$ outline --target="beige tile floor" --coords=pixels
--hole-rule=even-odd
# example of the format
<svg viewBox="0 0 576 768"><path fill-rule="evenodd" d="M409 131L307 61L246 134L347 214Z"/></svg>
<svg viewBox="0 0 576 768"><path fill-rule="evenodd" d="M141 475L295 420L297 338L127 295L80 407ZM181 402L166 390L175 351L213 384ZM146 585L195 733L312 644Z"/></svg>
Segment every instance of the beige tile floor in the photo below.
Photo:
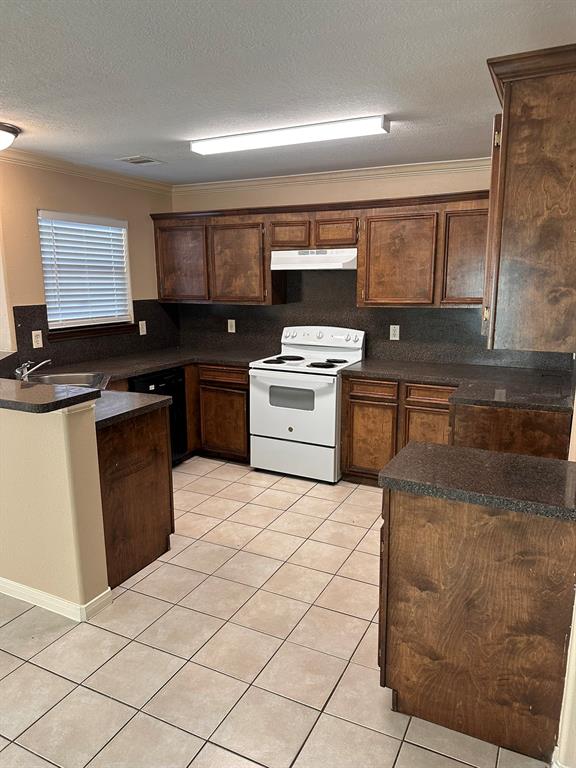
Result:
<svg viewBox="0 0 576 768"><path fill-rule="evenodd" d="M0 596L0 768L83 768L252 768L465 768L541 768L542 764L469 737L392 711L390 691L380 687L377 660L378 555L381 496L378 490L342 482L334 486L254 471L245 466L194 457L174 471L176 530L170 551L114 591L114 603L87 623L79 624L12 598Z"/></svg>

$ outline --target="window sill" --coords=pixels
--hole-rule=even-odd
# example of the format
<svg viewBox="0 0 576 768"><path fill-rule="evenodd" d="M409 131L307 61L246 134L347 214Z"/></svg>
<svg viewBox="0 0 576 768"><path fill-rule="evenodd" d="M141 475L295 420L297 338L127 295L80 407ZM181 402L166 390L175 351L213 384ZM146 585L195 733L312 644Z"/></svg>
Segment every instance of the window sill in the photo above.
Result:
<svg viewBox="0 0 576 768"><path fill-rule="evenodd" d="M59 329L48 330L47 338L50 342L74 339L112 335L129 334L134 334L138 332L138 327L137 323L119 323L115 324L87 326L81 326L73 328Z"/></svg>

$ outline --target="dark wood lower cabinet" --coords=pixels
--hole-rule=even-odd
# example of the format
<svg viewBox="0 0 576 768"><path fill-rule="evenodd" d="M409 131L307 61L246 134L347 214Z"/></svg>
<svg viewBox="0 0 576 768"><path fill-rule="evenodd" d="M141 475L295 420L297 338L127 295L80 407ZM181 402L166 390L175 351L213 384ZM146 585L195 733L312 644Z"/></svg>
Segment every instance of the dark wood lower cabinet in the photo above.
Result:
<svg viewBox="0 0 576 768"><path fill-rule="evenodd" d="M97 430L97 442L109 587L113 588L156 559L169 549L169 535L174 529L169 421L167 408L162 408Z"/></svg>
<svg viewBox="0 0 576 768"><path fill-rule="evenodd" d="M206 365L199 367L199 404L202 451L207 454L239 461L248 461L249 455L248 388L248 369L231 366Z"/></svg>
<svg viewBox="0 0 576 768"><path fill-rule="evenodd" d="M478 405L454 404L451 409L451 438L452 444L459 446L561 459L565 460L568 456L572 418L572 414L567 412L506 408Z"/></svg>
<svg viewBox="0 0 576 768"><path fill-rule="evenodd" d="M346 475L376 479L380 470L394 455L396 448L396 436L398 407L395 400L397 389L396 383L365 380L345 379L343 386L342 471Z"/></svg>
<svg viewBox="0 0 576 768"><path fill-rule="evenodd" d="M411 405L406 405L404 409L404 445L411 441L444 444L449 444L449 410L423 406Z"/></svg>
<svg viewBox="0 0 576 768"><path fill-rule="evenodd" d="M381 683L393 689L396 710L548 762L556 742L565 675L567 640L570 634L576 565L576 526L570 521L400 492L386 492L382 535L382 565L380 645Z"/></svg>

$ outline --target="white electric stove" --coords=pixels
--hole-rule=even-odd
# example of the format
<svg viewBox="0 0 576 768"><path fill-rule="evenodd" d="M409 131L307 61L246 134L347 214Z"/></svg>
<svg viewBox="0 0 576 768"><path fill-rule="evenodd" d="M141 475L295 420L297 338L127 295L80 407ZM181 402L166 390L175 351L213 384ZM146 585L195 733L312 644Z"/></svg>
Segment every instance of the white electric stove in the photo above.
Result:
<svg viewBox="0 0 576 768"><path fill-rule="evenodd" d="M363 359L364 332L352 329L320 326L301 326L284 328L280 354L255 361L250 364L250 409L251 465L256 468L336 483L340 476L340 418L341 370Z"/></svg>

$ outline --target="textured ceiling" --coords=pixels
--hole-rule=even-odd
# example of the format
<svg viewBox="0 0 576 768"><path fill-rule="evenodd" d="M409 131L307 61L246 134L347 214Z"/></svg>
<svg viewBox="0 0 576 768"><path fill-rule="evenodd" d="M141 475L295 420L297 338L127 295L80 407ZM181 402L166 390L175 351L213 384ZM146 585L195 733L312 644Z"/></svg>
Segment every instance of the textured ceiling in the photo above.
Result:
<svg viewBox="0 0 576 768"><path fill-rule="evenodd" d="M91 166L174 183L188 183L484 156L489 155L491 120L499 105L485 63L487 57L573 42L576 35L576 2L572 0L0 0L0 118L25 129L15 147ZM391 116L391 135L207 157L191 155L188 139L379 113ZM138 168L117 162L117 157L145 154L164 161L162 165Z"/></svg>

